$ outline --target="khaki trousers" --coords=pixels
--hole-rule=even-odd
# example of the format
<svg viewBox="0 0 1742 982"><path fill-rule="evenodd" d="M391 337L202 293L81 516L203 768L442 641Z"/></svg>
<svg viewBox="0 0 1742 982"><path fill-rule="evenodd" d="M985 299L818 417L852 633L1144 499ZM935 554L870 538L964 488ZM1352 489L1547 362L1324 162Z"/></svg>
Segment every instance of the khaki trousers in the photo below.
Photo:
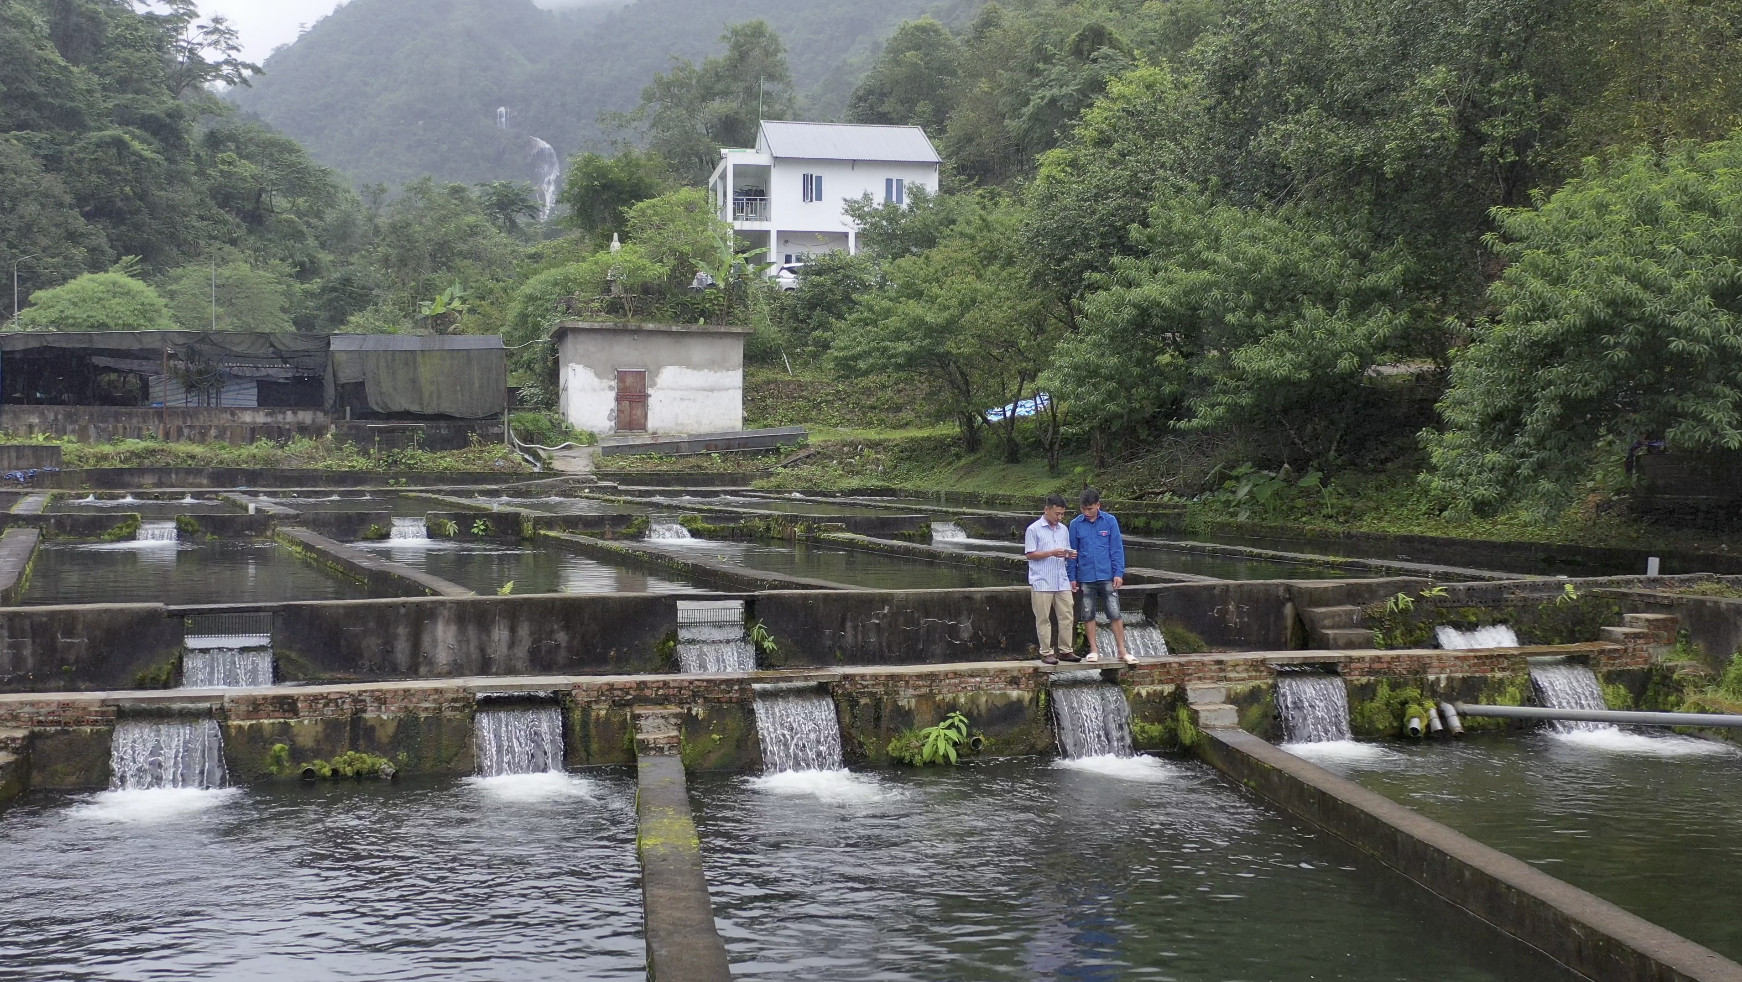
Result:
<svg viewBox="0 0 1742 982"><path fill-rule="evenodd" d="M1069 653L1074 649L1073 593L1068 590L1055 592L1034 590L1031 595L1032 607L1035 617L1038 640L1038 654L1043 657L1049 654L1061 655ZM1056 618L1058 634L1054 634L1052 621Z"/></svg>

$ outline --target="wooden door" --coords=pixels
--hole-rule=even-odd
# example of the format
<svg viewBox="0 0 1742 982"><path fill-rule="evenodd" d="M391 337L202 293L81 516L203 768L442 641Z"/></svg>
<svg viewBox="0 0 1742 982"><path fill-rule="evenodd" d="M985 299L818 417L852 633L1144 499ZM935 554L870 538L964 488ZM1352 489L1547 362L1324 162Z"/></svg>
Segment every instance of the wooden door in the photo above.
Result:
<svg viewBox="0 0 1742 982"><path fill-rule="evenodd" d="M617 408L616 431L640 432L647 430L647 404L648 396L645 370L618 370L616 392Z"/></svg>

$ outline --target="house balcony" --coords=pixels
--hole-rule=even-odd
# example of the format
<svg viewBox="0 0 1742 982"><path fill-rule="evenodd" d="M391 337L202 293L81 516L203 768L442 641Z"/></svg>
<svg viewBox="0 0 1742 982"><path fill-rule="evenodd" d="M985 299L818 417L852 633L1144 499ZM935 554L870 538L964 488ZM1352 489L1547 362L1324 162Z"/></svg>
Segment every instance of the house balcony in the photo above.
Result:
<svg viewBox="0 0 1742 982"><path fill-rule="evenodd" d="M746 196L734 195L732 202L732 215L731 220L735 223L741 222L752 223L769 223L771 214L770 199L766 196Z"/></svg>

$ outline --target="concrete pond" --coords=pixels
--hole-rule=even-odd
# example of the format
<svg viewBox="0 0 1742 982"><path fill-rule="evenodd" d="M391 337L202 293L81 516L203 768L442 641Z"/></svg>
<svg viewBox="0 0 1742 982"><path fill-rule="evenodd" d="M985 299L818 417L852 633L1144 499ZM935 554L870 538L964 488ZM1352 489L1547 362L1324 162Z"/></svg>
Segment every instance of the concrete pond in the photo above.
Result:
<svg viewBox="0 0 1742 982"><path fill-rule="evenodd" d="M1481 707L1722 709L1712 685L1742 624L1725 563L1678 556L1675 576L1639 576L1629 556L1579 555L1586 568L1617 575L1568 579L1527 575L1526 550L1181 535L1167 509L1135 502L1125 602L1140 664L1040 666L1017 536L1028 518L1013 498L782 495L735 488L676 492L563 479L389 486L357 477L230 490L177 471L175 487L109 474L101 488L12 494L0 548L0 973L19 977L693 979L1179 978L1742 979L1725 880L1742 838L1737 733L1688 718L1678 736L1509 722L1480 715ZM927 761L941 743L956 766Z"/></svg>

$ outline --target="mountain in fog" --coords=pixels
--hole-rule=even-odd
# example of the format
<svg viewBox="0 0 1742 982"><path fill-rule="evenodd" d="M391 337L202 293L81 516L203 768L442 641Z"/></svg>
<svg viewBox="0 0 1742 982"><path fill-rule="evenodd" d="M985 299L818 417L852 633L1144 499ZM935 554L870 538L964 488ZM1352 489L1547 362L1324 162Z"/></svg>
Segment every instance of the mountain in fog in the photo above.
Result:
<svg viewBox="0 0 1742 982"><path fill-rule="evenodd" d="M360 184L400 184L425 174L452 181L536 180L535 138L547 142L561 158L580 150L605 149L615 136L599 126L599 113L633 109L645 84L680 58L697 61L720 50L719 38L727 25L761 17L781 33L806 118L834 118L881 42L904 20L937 11L958 16L964 0L890 0L877 4L845 0L538 0L351 0L266 61L266 74L232 96L242 108L301 142L318 159Z"/></svg>

